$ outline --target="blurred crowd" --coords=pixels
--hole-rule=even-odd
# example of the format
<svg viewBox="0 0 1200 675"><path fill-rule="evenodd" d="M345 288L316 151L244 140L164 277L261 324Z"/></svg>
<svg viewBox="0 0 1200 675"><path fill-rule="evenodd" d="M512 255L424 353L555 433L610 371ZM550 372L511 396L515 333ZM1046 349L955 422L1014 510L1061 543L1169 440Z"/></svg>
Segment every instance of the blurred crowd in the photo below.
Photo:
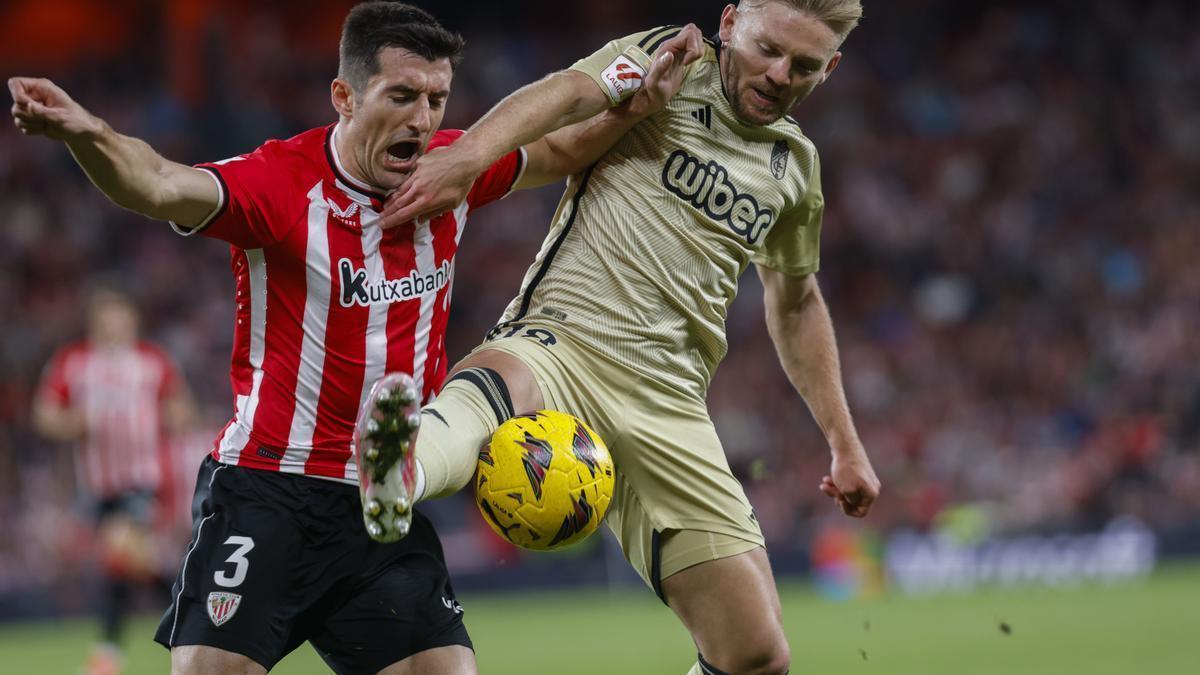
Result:
<svg viewBox="0 0 1200 675"><path fill-rule="evenodd" d="M867 0L865 23L847 42L841 67L794 115L821 151L826 205L820 280L837 327L847 391L862 435L885 488L868 525L878 531L935 528L941 512L968 503L985 509L994 532L1094 529L1120 513L1166 528L1200 520L1200 8L1184 0L966 3L949 0ZM58 143L20 137L7 123L0 130L0 529L0 593L83 574L87 566L69 450L36 438L29 425L30 398L51 351L82 334L82 300L94 284L116 284L133 293L144 313L144 330L179 360L207 421L176 453L188 475L232 410L227 374L234 317L228 247L213 241L187 240L105 202ZM93 42L72 42L72 53L28 51L0 49L0 75L46 74L119 131L144 138L171 159L190 162L219 159L333 120L327 85L335 74L338 27L347 3L74 2L64 12L96 7L122 18ZM840 517L816 488L828 467L828 447L773 357L756 277L749 273L729 317L730 353L713 384L709 404L732 464L745 483L772 548L803 549L819 525ZM618 1L560 4L537 1L428 6L469 41L442 126L464 128L512 89L589 53L613 37L663 23L693 22L712 34L723 3ZM476 345L516 290L546 231L559 190L517 194L472 219L460 254L449 340L452 359ZM460 498L445 531L479 527L468 500ZM13 1L0 6L2 29L41 3Z"/></svg>

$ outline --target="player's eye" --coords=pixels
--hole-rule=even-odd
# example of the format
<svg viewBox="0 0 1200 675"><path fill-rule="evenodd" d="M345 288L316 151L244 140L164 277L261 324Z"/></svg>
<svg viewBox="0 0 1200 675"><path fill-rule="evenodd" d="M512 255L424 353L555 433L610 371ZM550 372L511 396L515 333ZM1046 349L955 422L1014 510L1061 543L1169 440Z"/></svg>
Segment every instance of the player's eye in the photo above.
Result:
<svg viewBox="0 0 1200 675"><path fill-rule="evenodd" d="M778 51L772 47L763 43L758 43L758 47L760 51L764 56L773 57L778 55Z"/></svg>
<svg viewBox="0 0 1200 675"><path fill-rule="evenodd" d="M430 99L430 107L435 110L439 110L443 107L445 103L445 99L441 97L434 97Z"/></svg>

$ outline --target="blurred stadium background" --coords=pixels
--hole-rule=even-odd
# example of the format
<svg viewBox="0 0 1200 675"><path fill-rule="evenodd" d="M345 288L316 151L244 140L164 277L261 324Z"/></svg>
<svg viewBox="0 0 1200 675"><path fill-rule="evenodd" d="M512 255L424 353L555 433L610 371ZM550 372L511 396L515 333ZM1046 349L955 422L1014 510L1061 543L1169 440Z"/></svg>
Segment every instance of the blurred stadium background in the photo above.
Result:
<svg viewBox="0 0 1200 675"><path fill-rule="evenodd" d="M1186 0L1008 1L866 0L867 19L849 41L838 73L795 115L822 152L827 207L820 278L835 318L850 402L886 490L867 523L850 523L815 488L828 465L824 440L778 368L765 328L757 279L748 274L728 322L731 351L713 386L709 404L732 463L754 502L781 580L797 673L824 668L885 673L1183 673L1200 661L1194 610L1200 594L1200 335L1200 7ZM233 304L226 245L184 239L106 203L57 143L26 139L0 124L0 667L6 673L74 673L95 630L87 618L97 580L87 515L76 494L70 450L38 439L29 425L30 399L51 351L82 334L82 303L92 284L117 282L136 296L147 332L178 360L204 410L204 424L173 444L185 509L188 479L231 409L227 377ZM0 1L0 75L48 75L119 131L144 138L170 158L190 162L231 156L333 119L327 96L346 1L124 0ZM637 580L606 536L560 555L525 555L491 536L468 497L431 504L486 673L683 673L693 656L686 635ZM469 39L443 127L465 127L508 92L623 35L655 24L692 22L713 33L723 3L674 0L419 2ZM513 196L473 218L459 260L449 340L454 359L475 345L513 294L544 235L559 192L549 188ZM130 672L164 672L167 652L149 643L151 622L163 601L146 597L146 619L130 630ZM306 646L277 672L324 672Z"/></svg>

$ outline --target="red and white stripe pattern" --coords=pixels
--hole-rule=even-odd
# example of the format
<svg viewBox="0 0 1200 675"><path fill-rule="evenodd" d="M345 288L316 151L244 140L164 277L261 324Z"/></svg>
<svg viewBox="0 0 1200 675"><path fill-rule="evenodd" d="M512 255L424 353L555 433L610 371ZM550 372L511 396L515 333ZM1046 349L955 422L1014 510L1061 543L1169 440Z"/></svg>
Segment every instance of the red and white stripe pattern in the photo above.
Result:
<svg viewBox="0 0 1200 675"><path fill-rule="evenodd" d="M253 153L207 166L222 190L221 208L196 231L231 243L238 305L231 379L235 396L235 416L219 436L214 456L223 463L358 483L351 442L356 415L372 384L387 371L411 372L428 401L440 388L447 368L444 342L455 252L471 210L505 196L519 177L524 155L515 151L492 166L477 181L469 197L452 212L431 221L382 230L377 224L383 197L346 173L336 150L337 126L309 131L290 140L269 142ZM450 144L461 132L436 133L431 146Z"/></svg>
<svg viewBox="0 0 1200 675"><path fill-rule="evenodd" d="M103 348L84 342L61 349L51 361L44 376L39 394L57 406L69 408L81 413L85 421L85 436L78 449L79 478L93 495L103 498L136 489L157 490L164 479L162 464L165 438L161 417L161 405L164 399L177 391L181 383L180 375L171 360L158 348L146 343L119 348Z"/></svg>

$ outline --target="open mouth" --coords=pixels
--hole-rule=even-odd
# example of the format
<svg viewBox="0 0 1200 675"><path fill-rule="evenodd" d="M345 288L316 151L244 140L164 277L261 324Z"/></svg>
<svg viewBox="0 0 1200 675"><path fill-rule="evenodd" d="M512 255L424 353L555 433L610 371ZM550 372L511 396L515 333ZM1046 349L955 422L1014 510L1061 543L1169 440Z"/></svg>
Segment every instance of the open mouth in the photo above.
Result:
<svg viewBox="0 0 1200 675"><path fill-rule="evenodd" d="M751 90L758 103L765 106L773 106L778 105L780 98L777 96L770 95L755 87L751 87Z"/></svg>
<svg viewBox="0 0 1200 675"><path fill-rule="evenodd" d="M417 155L419 147L418 142L414 140L397 142L391 145L387 148L388 157L398 163L406 162L413 159Z"/></svg>

